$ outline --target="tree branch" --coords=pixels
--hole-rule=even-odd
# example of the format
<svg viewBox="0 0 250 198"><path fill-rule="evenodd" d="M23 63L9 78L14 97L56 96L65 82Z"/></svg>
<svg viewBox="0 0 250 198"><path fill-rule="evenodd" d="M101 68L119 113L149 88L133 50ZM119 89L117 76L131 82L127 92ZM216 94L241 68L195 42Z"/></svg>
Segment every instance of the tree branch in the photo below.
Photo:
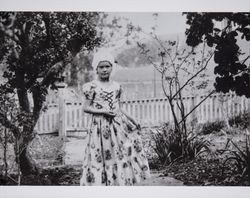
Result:
<svg viewBox="0 0 250 198"><path fill-rule="evenodd" d="M205 70L207 66L209 61L210 61L213 56L214 53L213 52L206 62L205 66L200 69L199 71L186 81L187 82L183 84L178 91L174 94L173 98L185 87L188 83L201 73L201 72Z"/></svg>
<svg viewBox="0 0 250 198"><path fill-rule="evenodd" d="M242 63L243 65L250 57L250 55L244 59Z"/></svg>
<svg viewBox="0 0 250 198"><path fill-rule="evenodd" d="M173 61L175 61L177 57L178 53L179 43L179 37L177 35L177 39L176 43L177 41L175 52L175 58L174 56Z"/></svg>
<svg viewBox="0 0 250 198"><path fill-rule="evenodd" d="M57 74L62 70L64 66L64 62L62 61L57 63L49 69L47 73L44 77L43 79L39 84L40 87L44 87L43 86L47 87L56 80L55 77L59 75Z"/></svg>
<svg viewBox="0 0 250 198"><path fill-rule="evenodd" d="M182 62L181 62L179 66L179 71L181 68L181 67L185 62L189 56L193 53L193 48L184 58Z"/></svg>
<svg viewBox="0 0 250 198"><path fill-rule="evenodd" d="M164 51L169 57L172 64L173 65L174 65L174 61L172 57L171 58L171 54L167 51L165 47L162 43L160 39L155 35L153 36L155 37L153 37L163 49Z"/></svg>
<svg viewBox="0 0 250 198"><path fill-rule="evenodd" d="M157 68L157 72L158 70L161 74L163 72L159 69L157 64L156 64L152 61L152 57L148 56L147 55L148 51L144 49L146 48L141 44L138 42L137 43L138 47L143 51L141 52L147 59L155 68L156 70Z"/></svg>
<svg viewBox="0 0 250 198"><path fill-rule="evenodd" d="M169 94L167 94L165 89L164 82L165 73L166 69L164 69L161 76L162 87L164 94L168 99L169 100L170 100L170 96L167 95Z"/></svg>
<svg viewBox="0 0 250 198"><path fill-rule="evenodd" d="M202 103L213 94L217 91L214 90L212 91L202 100L188 113L186 114L178 124L179 124L185 120L196 108L200 106L201 102Z"/></svg>
<svg viewBox="0 0 250 198"><path fill-rule="evenodd" d="M17 93L20 107L22 108L20 109L28 113L30 112L30 107L28 98L27 89L25 88L24 77L24 72L19 70L15 72L16 77L17 89Z"/></svg>
<svg viewBox="0 0 250 198"><path fill-rule="evenodd" d="M0 123L7 128L9 128L12 132L16 139L17 138L18 138L20 134L20 131L18 127L17 127L13 124L12 123L7 117L6 115L1 112L0 113Z"/></svg>
<svg viewBox="0 0 250 198"><path fill-rule="evenodd" d="M45 100L45 98L43 94L42 95L41 87L37 87L37 88L32 90L32 96L34 105L33 110L33 116L34 126L39 118L40 112L42 108L43 104L43 103Z"/></svg>

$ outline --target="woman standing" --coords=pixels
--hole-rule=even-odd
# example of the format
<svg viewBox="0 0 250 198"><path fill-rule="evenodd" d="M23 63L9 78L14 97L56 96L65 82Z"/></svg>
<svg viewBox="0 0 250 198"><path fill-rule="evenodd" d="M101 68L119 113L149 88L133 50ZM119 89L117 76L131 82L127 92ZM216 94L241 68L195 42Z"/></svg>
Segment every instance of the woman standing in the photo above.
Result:
<svg viewBox="0 0 250 198"><path fill-rule="evenodd" d="M97 73L97 79L85 84L83 87L83 92L86 98L84 107L84 111L91 114L91 122L89 126L86 149L85 150L82 170L82 176L80 181L80 185L132 185L150 177L148 162L145 154L143 150L140 134L140 125L136 123L134 119L125 113L120 107L120 99L122 92L121 86L116 82L110 80L110 76L114 65L114 59L109 53L100 53L94 57L93 66Z"/></svg>

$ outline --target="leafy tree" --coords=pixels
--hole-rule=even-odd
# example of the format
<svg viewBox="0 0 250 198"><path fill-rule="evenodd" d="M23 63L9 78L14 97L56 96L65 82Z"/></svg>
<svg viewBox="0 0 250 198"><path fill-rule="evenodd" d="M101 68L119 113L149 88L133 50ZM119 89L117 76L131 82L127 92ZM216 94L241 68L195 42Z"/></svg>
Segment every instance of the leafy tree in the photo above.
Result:
<svg viewBox="0 0 250 198"><path fill-rule="evenodd" d="M6 67L3 76L5 79L0 86L0 91L5 94L16 94L16 105L19 109L18 116L18 124L15 124L4 112L0 111L0 123L11 130L14 136L18 141L20 163L20 167L22 175L29 175L33 173L37 174L38 168L32 159L29 153L29 146L35 135L34 128L39 117L49 87L53 88L63 69L76 55L80 50L91 50L96 46L100 44L101 40L96 31L96 23L99 19L98 13L86 12L79 13L75 12L71 13L63 12L0 12L0 66ZM1 94L0 100L4 100Z"/></svg>
<svg viewBox="0 0 250 198"><path fill-rule="evenodd" d="M240 47L238 41L241 40L245 42L250 42L250 13L185 13L187 20L186 22L189 26L186 31L187 38L186 43L190 46L194 47L197 46L204 41L206 42L208 46L215 46L214 62L217 64L214 70L214 73L217 74L215 85L216 91L225 93L230 91L235 91L237 95L241 96L244 95L248 98L250 97L250 70L249 63L248 59L250 58L249 51L244 53Z"/></svg>

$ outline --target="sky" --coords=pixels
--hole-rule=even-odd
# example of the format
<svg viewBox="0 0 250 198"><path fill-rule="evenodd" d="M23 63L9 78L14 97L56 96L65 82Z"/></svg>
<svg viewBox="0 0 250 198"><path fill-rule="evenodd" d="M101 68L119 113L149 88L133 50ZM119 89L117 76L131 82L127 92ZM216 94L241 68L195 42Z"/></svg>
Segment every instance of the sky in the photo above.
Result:
<svg viewBox="0 0 250 198"><path fill-rule="evenodd" d="M122 19L118 22L124 27L130 22L135 26L137 26L141 27L144 32L149 33L152 31L152 26L156 26L155 34L159 35L166 35L175 36L180 33L184 36L185 31L187 27L186 22L186 17L182 15L182 12L158 12L157 15L158 13L157 19L153 16L154 12L107 12L108 16L108 21L110 20L111 21L114 17ZM126 46L126 42L127 38L123 36L126 34L122 32L126 31L126 28L124 28L121 32L121 34L120 33L116 33L118 36L113 37L112 39L105 48L109 50L112 54L116 54L117 50ZM141 39L146 38L147 40L148 36L144 34L136 34L141 37L139 38ZM125 18L129 20L124 20Z"/></svg>
<svg viewBox="0 0 250 198"><path fill-rule="evenodd" d="M144 30L149 32L151 29L151 27L155 25L155 22L157 25L157 33L161 35L162 34L168 34L183 33L185 32L186 24L185 25L186 18L187 17L183 16L181 12L165 12L158 13L159 15L158 16L157 23L155 21L152 12L110 12L112 13L107 13L111 16L109 17L115 17L113 16L120 17L124 17L129 19L134 25L138 25L144 29Z"/></svg>

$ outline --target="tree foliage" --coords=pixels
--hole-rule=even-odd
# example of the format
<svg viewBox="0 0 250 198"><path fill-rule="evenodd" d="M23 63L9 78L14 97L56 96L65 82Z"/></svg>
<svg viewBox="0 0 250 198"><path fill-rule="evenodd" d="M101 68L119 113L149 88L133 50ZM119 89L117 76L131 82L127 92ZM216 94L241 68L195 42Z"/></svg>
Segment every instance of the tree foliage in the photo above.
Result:
<svg viewBox="0 0 250 198"><path fill-rule="evenodd" d="M66 69L69 73L68 78L67 76L66 83L70 86L76 87L79 83L79 85L83 85L83 84L92 80L91 76L91 72L93 69L91 65L92 60L91 60L92 58L90 54L87 54L83 52L84 53L79 53L69 65L67 65Z"/></svg>
<svg viewBox="0 0 250 198"><path fill-rule="evenodd" d="M58 79L65 66L75 57L78 52L86 50L91 50L101 42L101 38L97 36L96 23L99 19L98 13L86 12L74 12L70 13L66 12L0 12L0 39L1 43L0 50L0 66L4 71L3 75L4 79L1 83L0 88L1 95L0 100L4 101L3 95L14 94L16 98L16 104L19 109L18 118L18 124L16 125L8 118L4 112L0 112L0 123L11 130L19 143L21 170L23 174L29 174L34 169L26 151L34 136L34 128L39 117L48 88L53 86Z"/></svg>
<svg viewBox="0 0 250 198"><path fill-rule="evenodd" d="M250 13L185 13L187 20L186 22L189 27L187 28L186 33L187 37L186 42L189 46L195 47L204 41L205 41L209 47L215 46L214 62L217 64L213 72L217 75L215 84L216 91L225 93L231 91L235 91L237 95L241 96L244 95L248 98L250 97L250 70L249 63L248 59L250 58L249 51L243 52L237 41L242 40L245 42L250 42ZM244 60L240 60L241 57Z"/></svg>

